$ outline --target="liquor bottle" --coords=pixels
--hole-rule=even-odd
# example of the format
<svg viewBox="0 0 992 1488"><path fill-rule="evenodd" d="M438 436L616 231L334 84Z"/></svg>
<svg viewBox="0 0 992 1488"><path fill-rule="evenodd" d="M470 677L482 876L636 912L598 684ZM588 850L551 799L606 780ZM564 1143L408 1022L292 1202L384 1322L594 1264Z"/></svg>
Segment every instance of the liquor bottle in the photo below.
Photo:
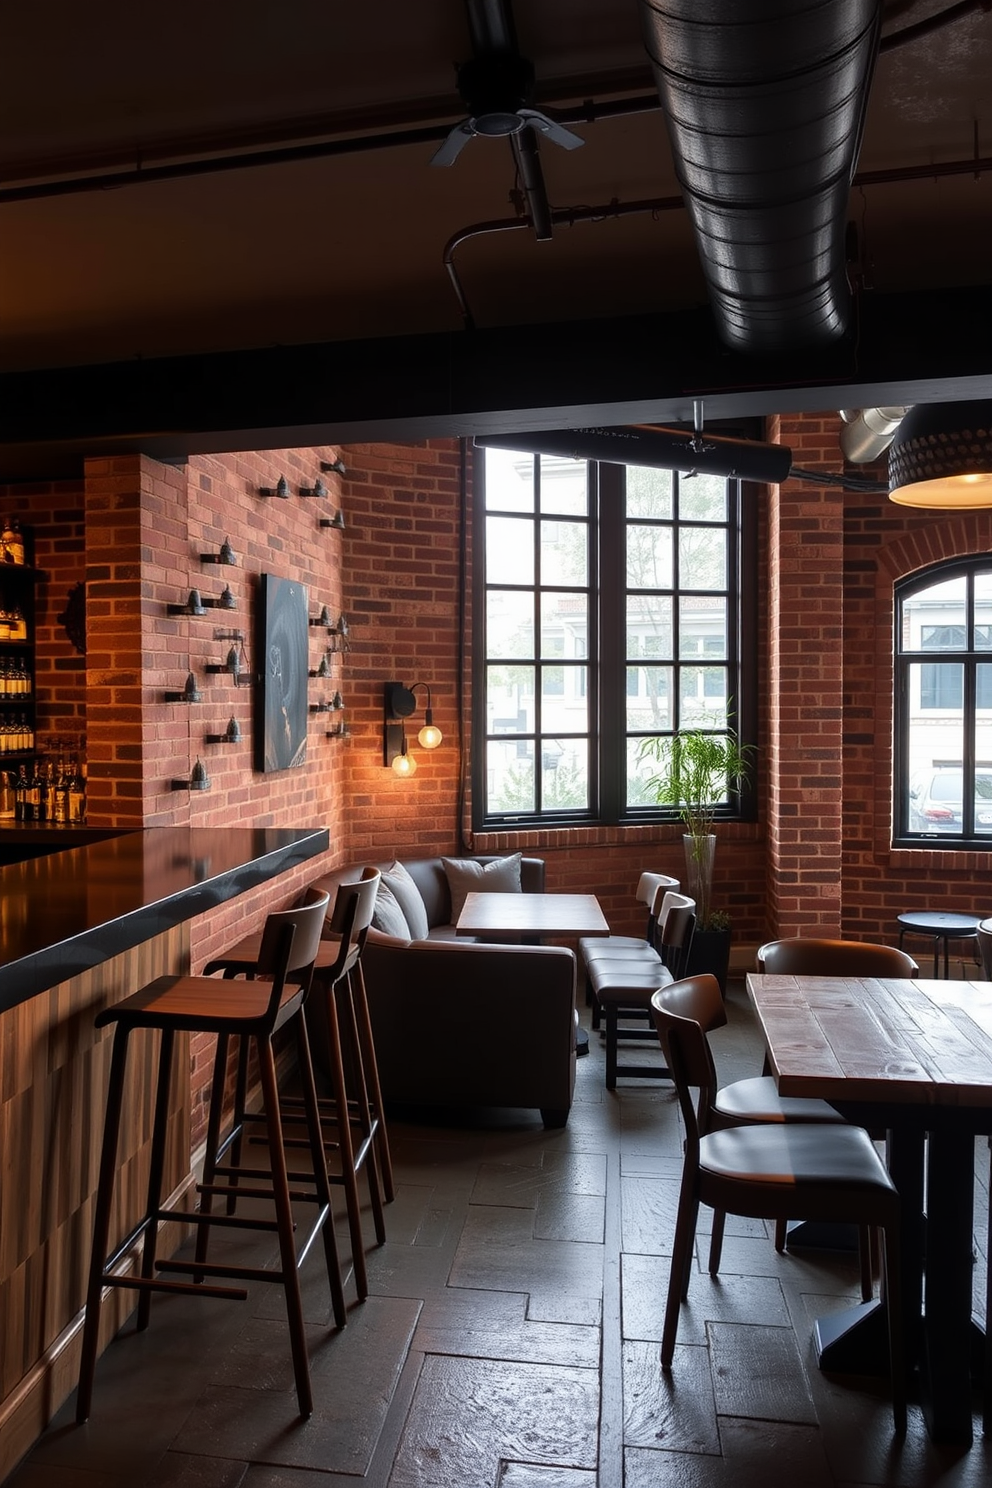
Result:
<svg viewBox="0 0 992 1488"><path fill-rule="evenodd" d="M26 560L24 536L18 520L14 518L6 524L3 536L3 540L10 555L10 562L16 565L24 565Z"/></svg>
<svg viewBox="0 0 992 1488"><path fill-rule="evenodd" d="M79 765L78 758L74 755L71 761L68 789L69 809L69 821L74 824L81 824L85 821L86 813L85 780Z"/></svg>
<svg viewBox="0 0 992 1488"><path fill-rule="evenodd" d="M52 815L55 822L60 825L68 825L70 818L68 778L63 761L61 760L56 774L52 798Z"/></svg>
<svg viewBox="0 0 992 1488"><path fill-rule="evenodd" d="M23 762L19 768L14 787L15 793L15 821L20 822L27 821L27 803L28 783Z"/></svg>
<svg viewBox="0 0 992 1488"><path fill-rule="evenodd" d="M36 823L39 819L41 783L36 764L27 782L25 820L29 823Z"/></svg>

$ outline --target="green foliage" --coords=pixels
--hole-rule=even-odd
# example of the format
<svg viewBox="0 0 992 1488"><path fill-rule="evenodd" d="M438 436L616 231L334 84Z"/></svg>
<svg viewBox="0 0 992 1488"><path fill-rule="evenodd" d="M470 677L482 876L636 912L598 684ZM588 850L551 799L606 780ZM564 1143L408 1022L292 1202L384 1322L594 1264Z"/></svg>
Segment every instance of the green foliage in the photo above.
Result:
<svg viewBox="0 0 992 1488"><path fill-rule="evenodd" d="M706 840L713 834L717 810L727 799L729 792L744 785L749 777L751 747L739 745L734 737L692 729L684 729L671 736L654 736L643 741L637 758L656 760L660 769L645 782L645 788L658 803L675 807L690 840L689 889L697 901L697 915L700 929L724 928L730 922L725 913L710 909L711 884L704 867L707 863Z"/></svg>

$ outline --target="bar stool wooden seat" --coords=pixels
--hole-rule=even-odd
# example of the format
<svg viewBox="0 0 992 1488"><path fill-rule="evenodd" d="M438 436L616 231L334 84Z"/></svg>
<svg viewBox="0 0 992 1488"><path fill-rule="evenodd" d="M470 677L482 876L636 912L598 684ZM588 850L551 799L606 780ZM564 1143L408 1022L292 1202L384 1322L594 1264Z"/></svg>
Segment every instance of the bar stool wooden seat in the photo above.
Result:
<svg viewBox="0 0 992 1488"><path fill-rule="evenodd" d="M250 980L235 982L204 976L164 976L97 1016L97 1027L116 1024L97 1194L76 1411L80 1424L89 1417L97 1354L103 1287L122 1287L139 1291L137 1328L147 1328L153 1291L245 1300L249 1281L279 1282L284 1289L300 1416L312 1414L312 1396L298 1270L318 1232L322 1235L335 1320L342 1327L346 1317L304 1010L330 896L310 891L302 905L268 915ZM161 1191L166 1143L170 1074L177 1032L215 1032L219 1044L234 1036L253 1041L257 1054L271 1170L252 1170L252 1187L241 1187L239 1193L273 1200L275 1219L211 1214L209 1192L200 1187L205 1207L198 1213L164 1206ZM135 1030L159 1030L161 1039L145 1214L112 1253L108 1251L129 1040ZM312 1170L302 1191L290 1191L272 1035L285 1026L294 1029ZM211 1263L206 1258L206 1230L213 1226L235 1226L276 1232L281 1260L278 1270ZM155 1256L159 1223L170 1218L200 1230L195 1260L160 1260ZM308 1236L298 1244L294 1235L293 1201L316 1203L316 1217ZM118 1269L124 1256L143 1236L140 1275ZM190 1280L165 1279L163 1271L186 1275ZM224 1278L229 1285L204 1284L210 1276Z"/></svg>
<svg viewBox="0 0 992 1488"><path fill-rule="evenodd" d="M325 1152L336 1159L326 1173L330 1184L343 1189L351 1239L353 1272L358 1300L366 1300L368 1289L358 1174L364 1167L377 1244L386 1242L383 1203L393 1200L393 1178L370 1019L360 960L371 922L380 876L379 869L367 868L359 880L339 883L315 960L308 1014L318 1065L327 1071L332 1094L319 1102ZM203 1178L208 1183L229 1173L220 1163L228 1148L233 1152L234 1177L227 1195L229 1212L233 1212L237 1196L237 1175L245 1126L258 1120L245 1111L248 1045L243 1041L239 1055L233 1124L223 1145L219 1140L220 1126L212 1122L207 1134L207 1159ZM226 978L252 975L259 937L248 937L207 964L206 973L221 971ZM283 1122L297 1130L305 1115L299 1096L282 1099ZM215 1079L221 1092L227 1068L222 1062L215 1067ZM287 1135L287 1145L301 1144L305 1138ZM211 1098L211 1112L220 1109L220 1100Z"/></svg>

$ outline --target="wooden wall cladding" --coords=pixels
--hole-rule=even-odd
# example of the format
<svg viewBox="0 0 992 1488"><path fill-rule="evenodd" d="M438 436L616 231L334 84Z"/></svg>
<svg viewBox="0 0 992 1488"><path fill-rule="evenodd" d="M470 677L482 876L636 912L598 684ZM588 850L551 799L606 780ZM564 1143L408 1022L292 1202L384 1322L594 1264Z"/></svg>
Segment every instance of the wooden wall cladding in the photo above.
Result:
<svg viewBox="0 0 992 1488"><path fill-rule="evenodd" d="M0 1316L4 1338L0 1357L0 1480L7 1476L76 1385L79 1336L85 1292L113 1029L94 1030L95 1015L157 976L189 968L189 929L184 924L0 1015ZM117 1245L144 1211L158 1036L138 1033L131 1038L112 1244ZM188 1044L183 1043L175 1060L166 1171L166 1190L179 1193L188 1185L190 1160ZM137 1301L134 1293L115 1290L103 1311L109 1338ZM168 1252L182 1237L177 1233L162 1237Z"/></svg>

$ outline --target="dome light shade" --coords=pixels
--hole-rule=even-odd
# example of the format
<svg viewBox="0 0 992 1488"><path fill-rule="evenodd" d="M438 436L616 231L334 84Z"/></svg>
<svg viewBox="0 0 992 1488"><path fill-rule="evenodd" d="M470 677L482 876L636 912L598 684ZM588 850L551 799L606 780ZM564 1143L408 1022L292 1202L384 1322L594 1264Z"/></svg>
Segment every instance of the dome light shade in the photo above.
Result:
<svg viewBox="0 0 992 1488"><path fill-rule="evenodd" d="M941 510L964 510L992 508L992 400L916 406L910 410L898 429L889 450L889 499L900 505Z"/></svg>

